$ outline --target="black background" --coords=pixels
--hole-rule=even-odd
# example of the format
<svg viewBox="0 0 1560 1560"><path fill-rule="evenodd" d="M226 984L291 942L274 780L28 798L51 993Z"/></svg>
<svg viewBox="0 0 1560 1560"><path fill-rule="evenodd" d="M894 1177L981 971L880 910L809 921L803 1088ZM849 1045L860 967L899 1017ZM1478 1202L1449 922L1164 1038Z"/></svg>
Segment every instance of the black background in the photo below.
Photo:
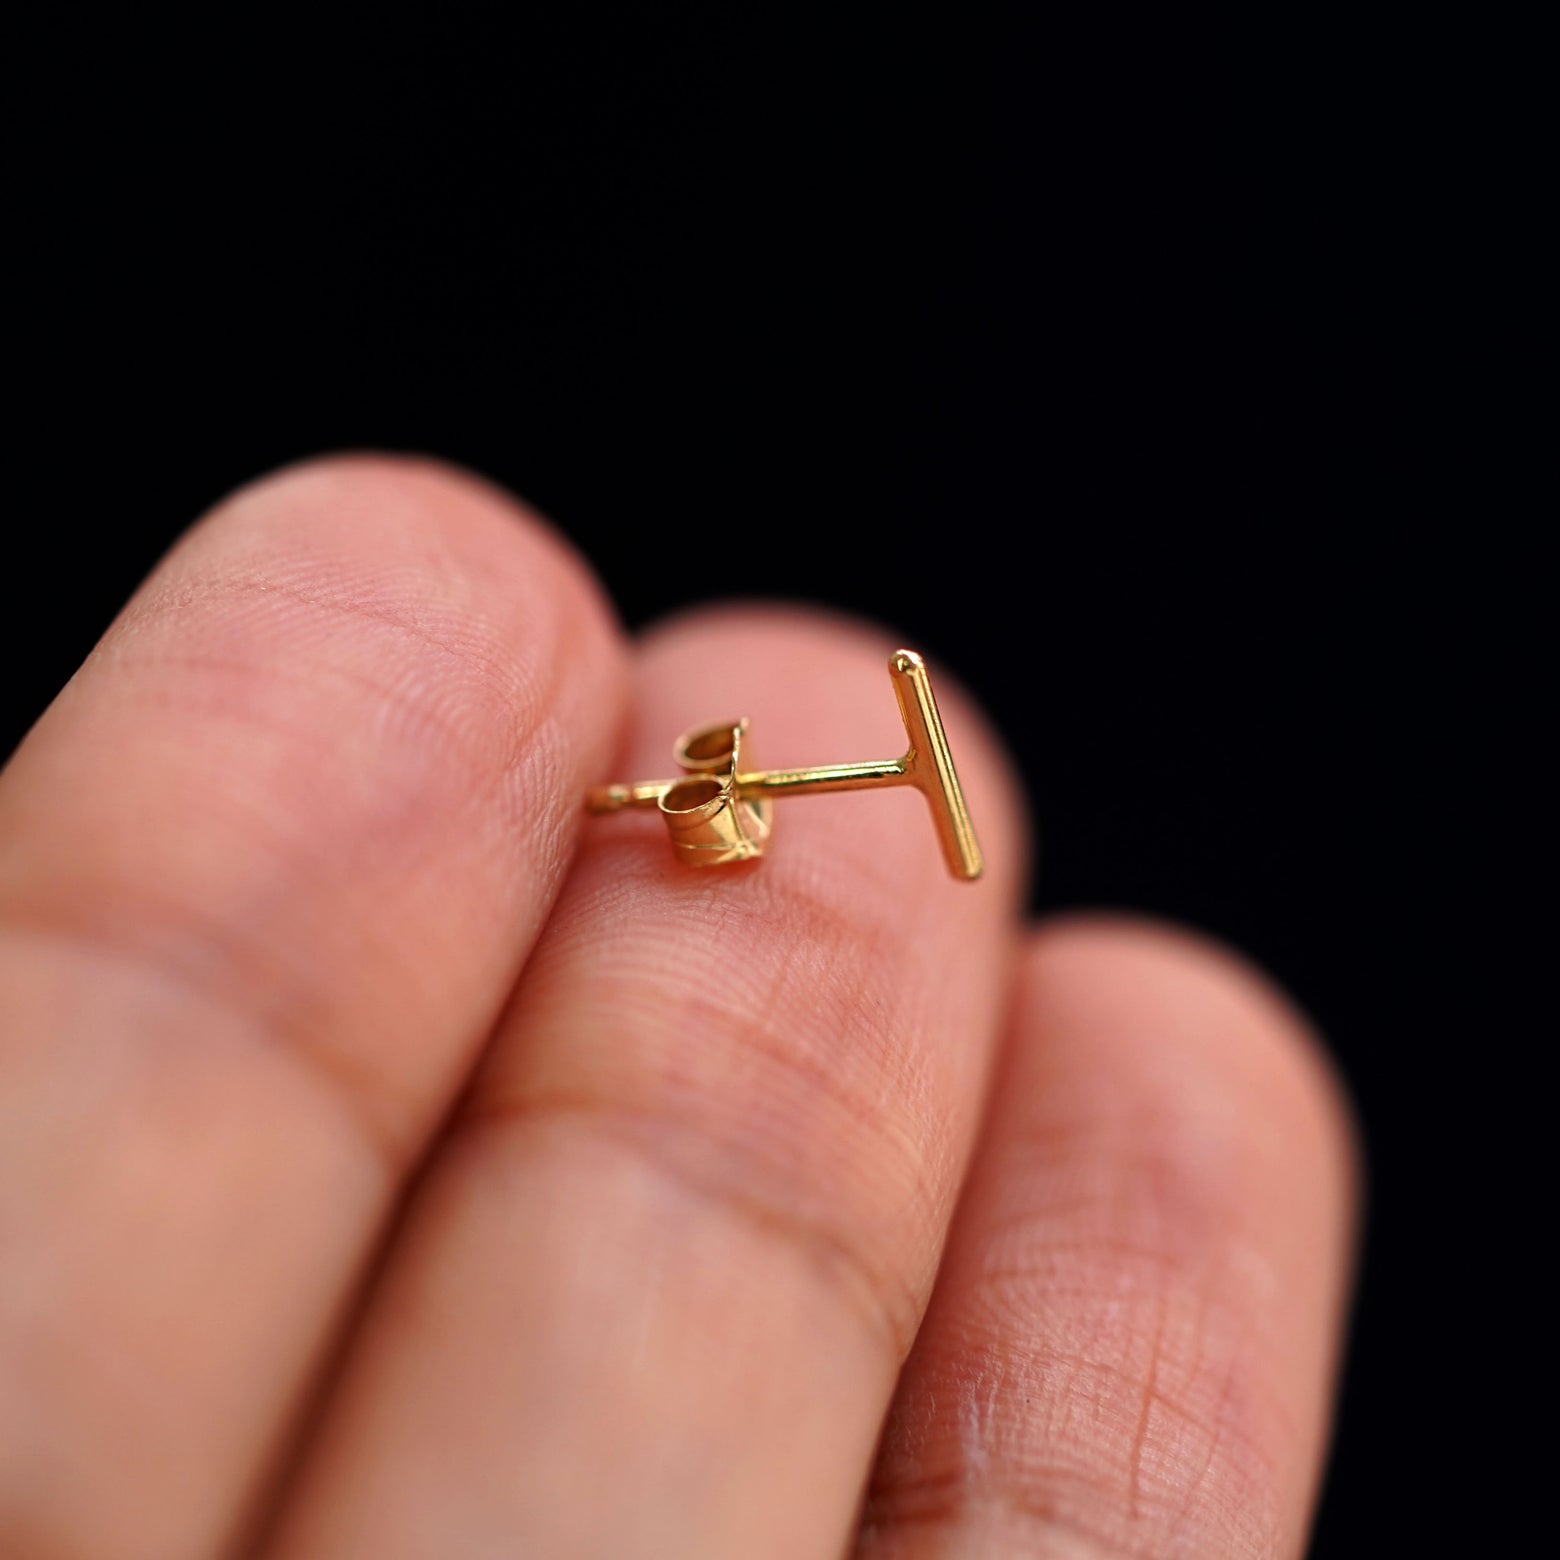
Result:
<svg viewBox="0 0 1560 1560"><path fill-rule="evenodd" d="M1469 304L1447 277L1443 201L1459 112L1456 80L1426 90L1415 46L1385 24L1329 28L1280 7L1215 18L1113 9L650 6L605 10L557 4L459 13L259 9L205 23L58 19L11 59L24 109L13 203L10 383L21 392L4 603L11 635L0 751L15 742L178 530L226 491L273 465L343 445L422 449L473 466L524 494L575 538L635 626L688 600L734 592L819 599L880 617L959 674L990 706L1028 772L1042 835L1035 910L1082 903L1136 906L1210 927L1268 964L1325 1029L1364 1117L1372 1186L1362 1288L1316 1555L1492 1552L1485 1505L1507 1432L1469 1396L1500 1361L1470 1364L1465 1333L1500 1253L1468 1168L1498 1135L1466 1056L1492 1034L1473 831L1459 827L1480 740L1479 652L1503 615L1493 536L1441 529L1460 469L1442 404ZM678 538L724 536L701 567Z"/></svg>

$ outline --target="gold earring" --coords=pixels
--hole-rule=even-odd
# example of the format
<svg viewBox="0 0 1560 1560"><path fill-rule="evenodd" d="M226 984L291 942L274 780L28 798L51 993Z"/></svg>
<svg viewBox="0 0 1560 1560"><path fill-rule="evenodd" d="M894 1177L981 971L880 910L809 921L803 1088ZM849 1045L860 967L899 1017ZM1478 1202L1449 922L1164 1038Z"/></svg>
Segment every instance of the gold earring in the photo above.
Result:
<svg viewBox="0 0 1560 1560"><path fill-rule="evenodd" d="M665 819L678 859L689 866L717 866L762 857L771 831L773 799L782 796L911 785L926 796L949 870L956 877L971 881L981 876L983 860L955 769L924 662L916 652L900 649L889 658L889 671L909 741L907 753L894 760L772 771L744 771L741 767L748 722L717 724L686 733L675 745L676 761L685 774L674 780L598 786L588 793L586 806L591 813L610 813L626 807L657 807Z"/></svg>

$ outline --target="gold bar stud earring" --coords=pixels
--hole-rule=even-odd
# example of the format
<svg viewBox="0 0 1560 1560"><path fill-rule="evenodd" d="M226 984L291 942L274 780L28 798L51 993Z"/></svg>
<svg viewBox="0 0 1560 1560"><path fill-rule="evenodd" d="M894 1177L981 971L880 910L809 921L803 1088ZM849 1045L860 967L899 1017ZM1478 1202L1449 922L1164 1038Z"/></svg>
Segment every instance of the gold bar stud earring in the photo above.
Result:
<svg viewBox="0 0 1560 1560"><path fill-rule="evenodd" d="M748 721L716 724L683 734L674 747L676 761L684 773L678 779L594 787L587 795L587 811L600 814L630 807L656 807L664 816L678 860L690 866L717 866L762 857L771 831L773 800L778 797L909 785L925 795L948 868L957 879L976 880L984 866L923 658L903 648L890 657L888 667L909 741L908 751L898 759L783 770L746 770L742 767Z"/></svg>

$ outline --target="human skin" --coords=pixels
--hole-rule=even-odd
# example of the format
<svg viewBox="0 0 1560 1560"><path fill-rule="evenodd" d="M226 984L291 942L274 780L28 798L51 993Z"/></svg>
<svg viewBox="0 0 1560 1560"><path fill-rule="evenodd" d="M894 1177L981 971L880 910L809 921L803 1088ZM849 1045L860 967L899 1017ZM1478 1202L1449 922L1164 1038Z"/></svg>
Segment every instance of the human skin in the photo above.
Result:
<svg viewBox="0 0 1560 1560"><path fill-rule="evenodd" d="M1105 914L1021 923L1027 823L1001 743L943 676L940 703L989 866L974 888L947 877L920 798L902 793L783 802L765 861L710 873L678 866L652 814L584 822L587 785L661 773L678 730L748 714L758 762L775 766L888 754L902 736L881 668L894 640L878 628L802 610L717 605L627 642L585 564L540 520L480 481L429 462L355 456L292 467L221 504L161 564L0 774L0 1545L11 1557L702 1557L1287 1556L1302 1554L1324 1446L1352 1246L1357 1158L1347 1105L1302 1017L1240 958L1184 930Z"/></svg>

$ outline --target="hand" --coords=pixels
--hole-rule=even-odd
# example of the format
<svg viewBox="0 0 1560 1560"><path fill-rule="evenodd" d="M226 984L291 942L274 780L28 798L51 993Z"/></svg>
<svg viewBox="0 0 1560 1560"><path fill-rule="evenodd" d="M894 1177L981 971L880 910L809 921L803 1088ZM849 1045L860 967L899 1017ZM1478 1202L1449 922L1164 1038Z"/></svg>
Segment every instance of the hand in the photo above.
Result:
<svg viewBox="0 0 1560 1560"><path fill-rule="evenodd" d="M889 639L824 615L730 606L684 618L627 647L581 562L543 526L473 480L425 464L356 458L293 469L224 503L159 567L0 778L0 1552L9 1557L573 1557L1282 1556L1301 1552L1321 1459L1350 1243L1353 1149L1346 1112L1303 1022L1253 971L1184 932L1100 916L1018 927L1026 825L998 744L942 678L942 707L989 866L976 888L948 879L919 797L900 793L783 803L765 862L709 874L678 866L653 816L582 822L588 784L660 773L680 729L751 714L756 761L779 765L873 756L903 740L881 671Z"/></svg>

